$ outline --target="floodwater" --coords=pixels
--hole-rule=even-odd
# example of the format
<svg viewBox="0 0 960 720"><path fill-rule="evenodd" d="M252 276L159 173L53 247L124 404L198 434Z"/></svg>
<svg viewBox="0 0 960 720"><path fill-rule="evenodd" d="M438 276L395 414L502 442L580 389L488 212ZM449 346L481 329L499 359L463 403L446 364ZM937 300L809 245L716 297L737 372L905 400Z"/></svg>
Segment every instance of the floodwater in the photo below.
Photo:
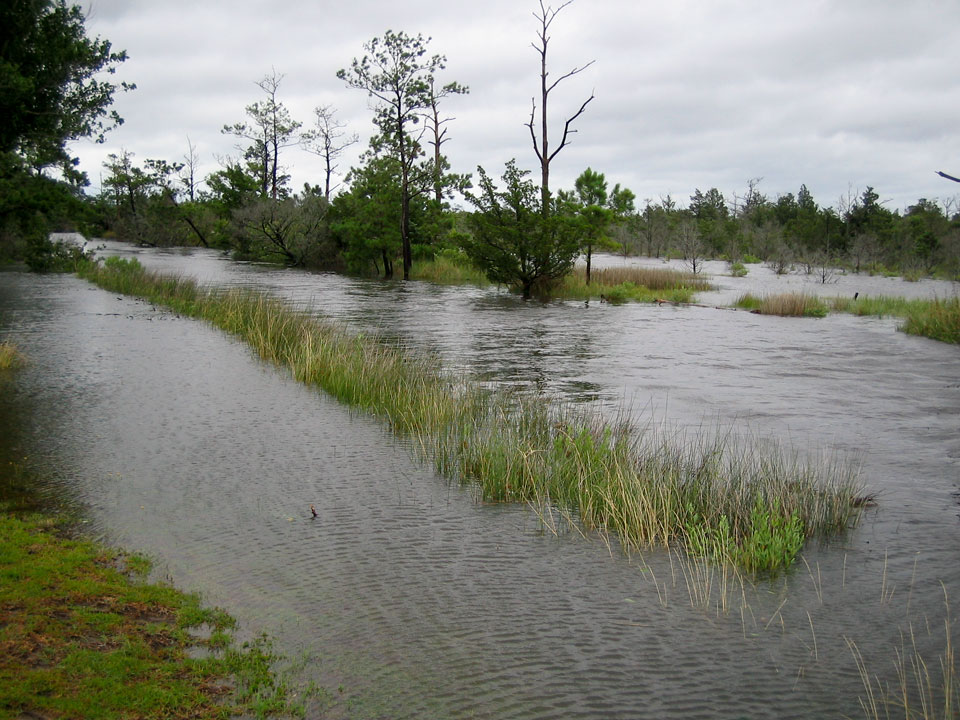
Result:
<svg viewBox="0 0 960 720"><path fill-rule="evenodd" d="M866 491L878 496L856 529L826 546L810 545L794 572L776 581L738 589L720 609L716 575L707 608L695 599L706 583L661 550L627 557L611 542L558 525L556 534L528 507L479 504L473 491L440 478L374 420L354 413L257 360L246 346L203 324L94 287L76 278L0 272L0 338L15 341L31 360L26 368L0 381L0 462L29 460L53 480L37 491L49 502L79 506L93 536L155 558L159 575L236 614L246 634L267 633L332 695L309 713L338 718L713 718L859 717L863 686L848 642L857 644L871 672L891 681L901 631L912 630L933 667L944 646L944 588L955 608L960 593L960 348L896 332L896 320L835 315L822 319L772 318L710 307L526 302L496 290L371 281L230 262L215 252L143 250L108 242L103 254L136 255L147 268L197 277L201 282L262 288L363 332L389 336L483 382L531 387L611 412L624 406L640 420L695 432L700 426L778 441L801 452L860 462ZM823 290L807 278L779 278L753 265L747 278L715 277L719 290L703 297L706 306L747 289L799 283L812 292L948 296L957 285L845 276Z"/></svg>

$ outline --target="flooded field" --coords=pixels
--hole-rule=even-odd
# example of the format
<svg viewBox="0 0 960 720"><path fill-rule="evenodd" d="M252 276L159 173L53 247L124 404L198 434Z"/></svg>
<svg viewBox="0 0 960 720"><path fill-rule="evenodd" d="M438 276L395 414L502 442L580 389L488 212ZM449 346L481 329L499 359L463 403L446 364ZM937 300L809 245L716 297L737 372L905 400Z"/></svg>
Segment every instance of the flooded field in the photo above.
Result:
<svg viewBox="0 0 960 720"><path fill-rule="evenodd" d="M17 342L31 363L0 386L0 462L29 458L54 479L40 491L48 501L79 506L94 536L156 557L161 575L238 615L247 633L269 632L290 657L305 659L305 674L333 690L332 718L700 718L859 717L863 686L847 640L856 643L873 672L891 680L899 632L913 622L921 648L935 656L943 647L944 591L960 600L960 348L896 332L896 320L833 315L823 319L786 319L706 307L525 302L499 290L362 280L230 262L213 251L148 251L108 242L104 254L136 255L147 268L195 277L205 283L261 288L364 333L384 335L483 382L532 387L568 400L628 408L639 419L693 432L700 426L779 441L800 451L853 458L862 464L864 485L879 500L850 534L827 547L809 546L793 573L732 594L727 612L697 600L706 583L661 550L628 557L598 536L550 530L526 507L485 505L422 465L382 426L300 385L254 358L248 348L215 330L141 302L104 292L76 278L0 272L0 338ZM946 296L956 285L847 276L827 286L753 267L747 278L714 277L720 289L701 298L705 306L731 303L740 292L799 285L811 292Z"/></svg>

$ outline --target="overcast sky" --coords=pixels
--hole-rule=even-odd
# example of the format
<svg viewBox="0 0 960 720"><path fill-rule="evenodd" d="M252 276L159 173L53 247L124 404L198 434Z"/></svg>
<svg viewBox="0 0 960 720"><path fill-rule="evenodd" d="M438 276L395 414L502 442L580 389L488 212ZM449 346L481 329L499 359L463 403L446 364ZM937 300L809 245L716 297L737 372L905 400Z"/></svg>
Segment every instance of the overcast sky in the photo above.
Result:
<svg viewBox="0 0 960 720"><path fill-rule="evenodd" d="M669 194L684 206L696 188L743 194L750 178L762 178L758 188L772 199L806 184L819 204L837 207L840 199L873 186L890 209L902 209L921 198L953 198L960 186L936 176L937 169L960 177L960 3L956 0L768 0L712 1L574 0L553 21L548 61L554 77L594 60L593 66L556 87L549 110L552 143L558 141L564 121L593 91L596 97L575 125L577 132L552 164L551 188L572 187L574 179L588 166L636 192L639 204ZM373 129L367 96L336 79L336 72L364 53L363 44L388 29L431 37L429 51L447 56L447 67L439 79L469 85L470 94L444 100L451 140L443 146L456 172L474 172L478 163L497 178L511 157L540 178L527 127L532 99L539 91L539 60L535 49L537 0L436 1L312 0L88 0L87 34L107 39L130 55L116 77L137 84L136 91L116 94L115 107L127 121L100 146L82 141L72 147L96 189L105 155L123 148L143 159L183 160L189 136L199 154L203 176L218 168L218 157L237 156L236 139L220 133L221 126L245 120L244 107L264 97L256 82L274 70L284 75L278 98L309 128L314 107L330 104L361 140L341 161L344 174L356 162ZM323 183L319 158L293 147L280 157L298 191L304 182Z"/></svg>

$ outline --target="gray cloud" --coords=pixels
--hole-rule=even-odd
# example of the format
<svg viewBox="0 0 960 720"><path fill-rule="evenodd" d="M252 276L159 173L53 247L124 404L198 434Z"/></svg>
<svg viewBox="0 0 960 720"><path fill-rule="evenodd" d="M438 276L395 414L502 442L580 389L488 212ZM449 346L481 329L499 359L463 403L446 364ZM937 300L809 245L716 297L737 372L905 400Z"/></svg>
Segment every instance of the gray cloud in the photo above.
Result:
<svg viewBox="0 0 960 720"><path fill-rule="evenodd" d="M670 194L684 204L695 188L742 192L749 178L762 177L761 190L772 197L807 184L822 205L872 184L891 207L902 208L919 198L953 197L957 188L933 174L935 170L960 171L959 77L960 53L954 28L960 27L960 4L945 2L744 1L643 3L614 0L576 0L559 15L551 32L550 69L553 77L595 59L593 66L557 87L550 110L553 137L558 141L563 119L594 91L597 96L577 124L571 145L556 157L552 175L557 187L568 186L587 165L634 190L640 199ZM529 45L535 38L534 2L490 0L482 5L420 0L399 4L358 0L348 3L234 1L230 2L93 0L87 28L130 54L117 76L138 83L137 91L119 96L115 105L127 122L101 146L79 142L74 149L95 185L105 154L125 148L139 157L181 158L189 136L199 150L205 174L217 168L216 158L238 153L220 127L243 119L245 105L260 99L255 82L274 68L285 75L279 96L296 118L309 125L314 107L331 103L363 142L341 166L354 164L372 130L367 98L336 80L335 72L363 53L362 43L390 28L433 37L430 49L449 58L444 78L470 85L471 95L449 99L444 109L455 118L447 151L456 171L473 172L479 163L495 176L510 157L534 171L536 165L527 128L531 98L538 93L538 55ZM319 160L293 149L285 158L296 187L320 180Z"/></svg>

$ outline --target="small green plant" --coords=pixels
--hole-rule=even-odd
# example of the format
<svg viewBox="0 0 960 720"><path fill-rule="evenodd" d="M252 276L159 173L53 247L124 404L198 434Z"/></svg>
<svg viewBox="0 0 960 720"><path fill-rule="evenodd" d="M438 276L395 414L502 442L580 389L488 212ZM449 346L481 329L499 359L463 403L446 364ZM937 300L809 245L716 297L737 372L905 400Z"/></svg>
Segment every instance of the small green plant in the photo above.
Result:
<svg viewBox="0 0 960 720"><path fill-rule="evenodd" d="M748 264L759 264L763 261L759 258L750 254L744 254L742 259L743 263Z"/></svg>
<svg viewBox="0 0 960 720"><path fill-rule="evenodd" d="M751 513L749 526L735 553L736 564L755 575L765 575L774 574L790 566L802 548L805 538L802 520L796 513L784 514L781 510L778 500L774 500L773 508L767 508L758 500Z"/></svg>
<svg viewBox="0 0 960 720"><path fill-rule="evenodd" d="M730 275L734 277L742 277L746 276L749 272L744 263L740 262L732 262L730 265Z"/></svg>

